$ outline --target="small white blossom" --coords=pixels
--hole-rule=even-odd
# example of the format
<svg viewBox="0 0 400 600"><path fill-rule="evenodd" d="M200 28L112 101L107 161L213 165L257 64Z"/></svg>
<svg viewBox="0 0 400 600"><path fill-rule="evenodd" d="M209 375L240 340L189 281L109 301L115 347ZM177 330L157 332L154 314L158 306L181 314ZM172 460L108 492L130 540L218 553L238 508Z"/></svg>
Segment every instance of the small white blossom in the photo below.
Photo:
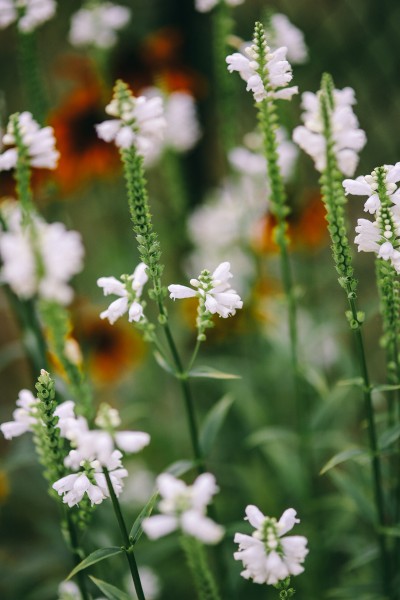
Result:
<svg viewBox="0 0 400 600"><path fill-rule="evenodd" d="M34 397L30 391L26 389L22 389L19 393L16 403L18 408L13 412L13 421L7 422L0 425L0 429L6 439L11 439L19 436L29 431L32 431L32 427L36 424L38 420L37 411L38 399Z"/></svg>
<svg viewBox="0 0 400 600"><path fill-rule="evenodd" d="M196 10L203 13L211 11L221 0L200 0L195 0L195 6ZM245 0L222 0L226 2L226 4L233 7L242 4Z"/></svg>
<svg viewBox="0 0 400 600"><path fill-rule="evenodd" d="M114 277L102 277L97 280L97 285L103 289L104 295L114 294L121 297L112 302L106 311L103 311L100 315L101 320L107 318L112 325L122 316L128 312L129 323L133 321L138 322L143 318L143 308L140 299L145 283L149 280L146 271L146 264L140 263L136 268L132 275L123 277L123 281L119 281Z"/></svg>
<svg viewBox="0 0 400 600"><path fill-rule="evenodd" d="M341 90L333 90L334 105L331 115L331 130L334 144L333 148L337 161L339 170L345 175L350 176L354 174L359 159L358 154L366 144L366 136L364 131L358 128L358 120L352 108L356 101L353 88L345 88ZM293 139L314 161L316 169L321 172L326 169L326 141L323 133L324 127L321 112L319 94L305 92L302 96L302 105L305 111L302 116L305 125L296 127L293 133Z"/></svg>
<svg viewBox="0 0 400 600"><path fill-rule="evenodd" d="M73 290L68 284L69 280L82 269L84 252L80 234L74 231L67 231L63 223L47 224L38 217L33 217L32 225L23 228L21 221L21 213L17 207L13 215L7 223L10 227L8 231L0 233L0 254L3 264L0 274L1 281L8 284L11 288L20 298L29 299L37 295L41 298L58 302L64 305L70 303L73 297Z"/></svg>
<svg viewBox="0 0 400 600"><path fill-rule="evenodd" d="M272 41L271 45L274 49L283 46L287 48L287 57L290 62L294 64L304 63L308 57L308 52L302 31L292 24L286 15L278 13L271 16L271 29Z"/></svg>
<svg viewBox="0 0 400 600"><path fill-rule="evenodd" d="M117 147L125 149L135 146L139 154L146 158L148 154L152 155L162 142L166 122L163 113L163 103L160 97L147 98L144 96L136 97L129 93L121 106L115 97L106 108L106 112L115 118L96 125L96 130L99 137L108 143L114 141Z"/></svg>
<svg viewBox="0 0 400 600"><path fill-rule="evenodd" d="M204 301L205 306L208 312L212 314L219 314L220 317L226 318L235 314L237 309L242 308L243 303L239 295L230 286L229 279L233 277L230 271L230 262L222 262L214 271L209 278L210 272L203 272L198 280L194 279L190 280L191 288L186 286L171 284L168 288L172 299L180 299L192 297L197 297Z"/></svg>
<svg viewBox="0 0 400 600"><path fill-rule="evenodd" d="M240 574L246 579L251 579L256 583L274 585L292 575L298 575L304 571L303 563L308 552L307 546L307 539L303 536L284 536L298 521L295 509L287 509L283 514L278 522L274 518L266 517L256 506L250 505L246 509L246 518L255 529L252 536L239 533L235 534L234 542L239 544L239 550L234 553L234 558L243 562L244 569Z"/></svg>
<svg viewBox="0 0 400 600"><path fill-rule="evenodd" d="M159 504L161 515L157 515L144 519L142 526L144 531L150 539L157 539L178 529L184 533L198 539L205 544L217 544L223 536L224 529L206 516L206 507L211 501L212 497L218 490L214 476L208 473L204 473L197 478L192 486L188 486L182 481L167 473L163 473L157 479L157 485L162 499Z"/></svg>
<svg viewBox="0 0 400 600"><path fill-rule="evenodd" d="M41 128L38 123L34 120L30 112L23 112L18 115L18 123L22 141L28 152L29 163L31 167L51 169L55 169L59 158L59 153L55 148L55 141L54 132L52 127L47 127ZM0 171L13 169L17 165L18 153L16 146L4 151L0 156ZM15 146L16 142L14 128L12 120L10 120L7 127L7 132L2 138L4 146Z"/></svg>
<svg viewBox="0 0 400 600"><path fill-rule="evenodd" d="M234 53L226 58L229 72L237 71L243 80L247 82L247 91L252 91L255 101L260 102L269 97L277 99L291 99L293 95L298 93L298 86L287 87L288 83L292 80L292 70L290 65L286 58L287 47L280 47L273 51L266 45L263 50L265 54L265 64L263 78L259 75L259 59L257 46L254 43L245 47L242 53ZM268 90L265 82L268 81Z"/></svg>
<svg viewBox="0 0 400 600"><path fill-rule="evenodd" d="M93 46L107 49L111 48L117 43L117 37L116 32L123 28L129 22L131 15L130 10L126 7L117 5L110 2L104 2L102 4L84 7L78 11L72 16L71 23L71 28L69 34L69 41L74 46Z"/></svg>
<svg viewBox="0 0 400 600"><path fill-rule="evenodd" d="M54 15L56 11L56 4L55 0L0 0L0 29L4 28L17 20L19 30L25 33L30 33L43 23L51 19Z"/></svg>

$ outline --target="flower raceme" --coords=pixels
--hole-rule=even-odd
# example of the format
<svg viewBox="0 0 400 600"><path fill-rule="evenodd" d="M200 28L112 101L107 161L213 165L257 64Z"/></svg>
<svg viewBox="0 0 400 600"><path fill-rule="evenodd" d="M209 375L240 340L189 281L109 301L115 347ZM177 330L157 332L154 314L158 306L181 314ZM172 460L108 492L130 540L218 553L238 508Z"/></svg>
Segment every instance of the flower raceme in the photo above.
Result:
<svg viewBox="0 0 400 600"><path fill-rule="evenodd" d="M106 311L103 311L100 315L101 319L107 318L112 325L122 316L128 312L128 318L130 322L134 321L137 322L143 318L143 305L139 302L145 283L149 280L146 271L146 264L140 263L136 268L132 275L123 275L119 281L114 277L102 277L97 280L97 285L102 288L105 296L111 294L120 296L120 298L112 302Z"/></svg>
<svg viewBox="0 0 400 600"><path fill-rule="evenodd" d="M47 127L41 128L38 123L34 120L31 113L26 111L16 115L17 119L18 132L27 155L27 159L31 167L50 169L55 169L59 158L59 153L55 148L55 139L52 127ZM2 139L4 146L14 146L5 150L0 156L0 171L14 169L17 164L19 150L17 144L14 118L12 116L7 127L7 131Z"/></svg>
<svg viewBox="0 0 400 600"><path fill-rule="evenodd" d="M18 28L21 32L28 33L32 32L39 26L53 17L56 11L57 6L55 0L0 0L0 30L15 22L18 22Z"/></svg>
<svg viewBox="0 0 400 600"><path fill-rule="evenodd" d="M358 154L366 144L366 136L364 131L358 127L359 123L352 107L356 102L354 90L350 86L341 90L333 89L333 104L329 117L334 151L339 169L344 175L353 176L358 163ZM305 92L302 96L302 106L304 110L302 117L305 126L296 127L293 133L293 140L313 159L316 169L321 172L326 169L326 140L324 134L324 124L319 93Z"/></svg>
<svg viewBox="0 0 400 600"><path fill-rule="evenodd" d="M186 286L173 284L167 287L170 293L170 298L174 299L180 299L194 297L198 297L201 305L204 305L205 310L211 314L219 314L220 317L226 318L235 314L237 309L242 308L243 303L239 295L230 286L229 279L233 277L230 271L230 262L223 262L211 274L208 270L204 270L199 277L199 279L191 279L190 282L193 288Z"/></svg>
<svg viewBox="0 0 400 600"><path fill-rule="evenodd" d="M13 412L13 421L7 422L0 425L0 429L6 439L10 440L32 430L32 427L37 423L37 409L38 399L34 397L31 391L23 388L19 393L16 403L18 408Z"/></svg>
<svg viewBox="0 0 400 600"><path fill-rule="evenodd" d="M157 539L179 529L185 534L194 537L206 544L217 544L223 536L224 532L223 528L206 516L206 508L218 489L213 475L209 473L204 473L197 478L192 486L188 486L182 481L167 473L163 473L157 479L157 485L162 499L159 504L161 515L157 515L144 519L142 526L144 531L150 539Z"/></svg>
<svg viewBox="0 0 400 600"><path fill-rule="evenodd" d="M391 262L396 271L400 273L400 190L396 184L400 182L400 162L393 165L385 165L374 170L370 175L357 177L355 180L349 179L344 180L343 184L346 194L369 196L364 205L364 211L376 216L374 222L367 219L358 219L355 242L358 246L358 251L375 252L379 258Z"/></svg>
<svg viewBox="0 0 400 600"><path fill-rule="evenodd" d="M296 511L291 508L286 510L278 521L274 518L266 517L255 505L248 505L246 509L246 518L255 529L252 536L236 533L234 541L239 544L239 550L234 553L234 558L243 562L244 569L240 574L246 579L251 579L256 583L274 585L292 575L298 575L304 571L303 563L308 552L307 546L307 539L303 536L284 536L300 520L296 518Z"/></svg>
<svg viewBox="0 0 400 600"><path fill-rule="evenodd" d="M108 143L114 141L118 148L123 149L134 147L143 156L153 153L161 142L166 123L163 113L163 105L161 97L147 98L143 96L135 97L123 82L119 81L116 83L113 100L106 106L106 112L115 118L107 120L95 126L99 137Z"/></svg>
<svg viewBox="0 0 400 600"><path fill-rule="evenodd" d="M287 87L287 85L292 79L292 72L290 64L286 59L287 47L281 47L272 52L265 39L265 34L263 26L257 22L253 43L245 48L243 53L235 53L227 57L228 69L231 73L237 71L243 80L247 82L247 91L251 91L256 102L261 102L267 98L284 99L290 100L293 95L298 93L298 86Z"/></svg>
<svg viewBox="0 0 400 600"><path fill-rule="evenodd" d="M69 34L69 40L72 45L77 47L88 46L94 46L100 48L109 49L116 45L117 39L116 32L123 28L129 22L131 15L130 10L126 7L117 5L110 2L104 2L98 5L89 3L74 14L71 20L71 26Z"/></svg>

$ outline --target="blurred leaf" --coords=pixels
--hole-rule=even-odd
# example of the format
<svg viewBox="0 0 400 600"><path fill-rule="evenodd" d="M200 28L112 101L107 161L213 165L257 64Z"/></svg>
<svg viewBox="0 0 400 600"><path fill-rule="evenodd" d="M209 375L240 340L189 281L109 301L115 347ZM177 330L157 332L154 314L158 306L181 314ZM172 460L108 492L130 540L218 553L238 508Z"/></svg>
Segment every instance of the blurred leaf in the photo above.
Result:
<svg viewBox="0 0 400 600"><path fill-rule="evenodd" d="M387 536L394 537L400 537L400 525L396 526L379 528L378 531L383 534Z"/></svg>
<svg viewBox="0 0 400 600"><path fill-rule="evenodd" d="M274 427L266 427L255 432L250 435L246 440L246 444L250 447L255 447L261 445L279 441L280 442L286 442L293 443L297 442L297 435L292 431L288 430L284 428Z"/></svg>
<svg viewBox="0 0 400 600"><path fill-rule="evenodd" d="M364 383L363 379L360 377L357 377L348 379L342 380L337 381L337 386L346 387L350 386L363 387Z"/></svg>
<svg viewBox="0 0 400 600"><path fill-rule="evenodd" d="M327 382L322 372L315 368L309 365L303 365L301 370L301 374L306 382L323 398L329 394L329 388Z"/></svg>
<svg viewBox="0 0 400 600"><path fill-rule="evenodd" d="M240 379L241 376L234 374L228 374L208 366L200 366L196 368L189 371L189 377L206 378L217 379Z"/></svg>
<svg viewBox="0 0 400 600"><path fill-rule="evenodd" d="M360 551L358 555L347 563L346 567L346 571L356 570L375 560L379 556L379 552L377 546L373 545L374 546L369 546L365 549Z"/></svg>
<svg viewBox="0 0 400 600"><path fill-rule="evenodd" d="M109 600L130 600L130 596L121 590L114 586L108 583L96 578L92 576L89 576L92 581Z"/></svg>
<svg viewBox="0 0 400 600"><path fill-rule="evenodd" d="M320 471L320 475L324 474L328 471L336 466L345 462L361 456L368 456L368 451L357 448L351 448L353 449L348 449L344 451L340 452L332 457L324 466Z"/></svg>
<svg viewBox="0 0 400 600"><path fill-rule="evenodd" d="M169 473L177 477L178 477L186 473L192 469L196 466L196 462L191 460L181 460L175 462L165 469L165 472Z"/></svg>
<svg viewBox="0 0 400 600"><path fill-rule="evenodd" d="M377 385L373 385L372 387L372 391L376 391L380 392L397 390L400 389L400 385L384 384L381 384Z"/></svg>
<svg viewBox="0 0 400 600"><path fill-rule="evenodd" d="M234 398L228 394L227 394L213 406L207 415L204 422L199 435L199 442L205 457L209 454L214 443L230 409L233 403Z"/></svg>
<svg viewBox="0 0 400 600"><path fill-rule="evenodd" d="M164 370L170 374L171 374L176 377L176 372L173 368L166 360L161 354L159 351L154 351L154 353L153 354L158 365Z"/></svg>
<svg viewBox="0 0 400 600"><path fill-rule="evenodd" d="M96 563L123 552L122 548L118 547L111 547L107 548L102 548L95 551L89 555L74 568L69 574L66 580L71 579L75 574L84 569Z"/></svg>
<svg viewBox="0 0 400 600"><path fill-rule="evenodd" d="M335 470L331 470L329 474L338 488L353 500L354 504L357 509L357 512L369 522L375 526L376 520L376 513L375 508L371 500L370 495L367 491L353 475L349 475L341 471Z"/></svg>
<svg viewBox="0 0 400 600"><path fill-rule="evenodd" d="M154 508L156 502L159 496L159 492L157 490L150 498L134 522L129 535L134 544L139 540L143 532L143 530L141 526L144 519L150 516Z"/></svg>
<svg viewBox="0 0 400 600"><path fill-rule="evenodd" d="M379 448L383 449L388 447L400 437L400 425L395 425L382 433L379 438Z"/></svg>

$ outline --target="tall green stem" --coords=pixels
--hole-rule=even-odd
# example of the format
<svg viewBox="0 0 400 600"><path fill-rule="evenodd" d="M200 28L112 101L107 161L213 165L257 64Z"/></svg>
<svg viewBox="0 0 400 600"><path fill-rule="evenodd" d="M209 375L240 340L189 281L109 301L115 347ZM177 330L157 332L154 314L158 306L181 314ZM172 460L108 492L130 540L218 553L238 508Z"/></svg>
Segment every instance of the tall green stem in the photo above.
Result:
<svg viewBox="0 0 400 600"><path fill-rule="evenodd" d="M198 595L199 600L219 600L220 598L217 586L212 573L208 566L206 557L204 547L197 539L190 536L181 536L180 541L186 556L187 562L192 574Z"/></svg>
<svg viewBox="0 0 400 600"><path fill-rule="evenodd" d="M65 518L67 525L71 548L74 562L76 567L82 560L75 527L68 509L65 512ZM90 596L87 590L85 576L83 571L79 571L76 576L80 593L81 591L82 600L90 600Z"/></svg>
<svg viewBox="0 0 400 600"><path fill-rule="evenodd" d="M42 78L38 62L36 42L36 36L35 32L18 32L19 38L19 53L20 75L21 80L25 89L25 93L27 105L32 113L34 118L42 125L44 124L47 111L47 101L46 94L44 90Z"/></svg>
<svg viewBox="0 0 400 600"><path fill-rule="evenodd" d="M139 573L136 562L133 549L122 513L118 499L115 494L111 480L107 469L105 467L103 470L112 502L117 521L120 529L124 545L124 549L131 573L138 600L145 600Z"/></svg>

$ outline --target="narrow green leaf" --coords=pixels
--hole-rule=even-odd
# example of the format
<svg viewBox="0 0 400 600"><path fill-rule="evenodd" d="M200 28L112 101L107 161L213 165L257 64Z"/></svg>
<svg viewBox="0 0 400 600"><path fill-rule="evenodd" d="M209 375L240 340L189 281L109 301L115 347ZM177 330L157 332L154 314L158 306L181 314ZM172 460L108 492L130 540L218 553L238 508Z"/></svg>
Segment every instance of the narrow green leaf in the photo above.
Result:
<svg viewBox="0 0 400 600"><path fill-rule="evenodd" d="M200 446L205 456L209 454L214 443L230 409L233 403L234 398L228 394L227 394L216 404L210 410L206 417L200 432L199 438Z"/></svg>
<svg viewBox="0 0 400 600"><path fill-rule="evenodd" d="M183 475L192 469L196 466L196 462L191 460L181 460L175 462L165 469L165 471L177 477Z"/></svg>
<svg viewBox="0 0 400 600"><path fill-rule="evenodd" d="M252 433L246 440L246 445L249 447L254 447L275 442L284 442L292 445L297 442L298 439L296 433L287 429L279 427L266 427Z"/></svg>
<svg viewBox="0 0 400 600"><path fill-rule="evenodd" d="M372 387L372 391L384 392L387 391L392 391L400 389L400 385L382 384L378 384L380 385L373 385Z"/></svg>
<svg viewBox="0 0 400 600"><path fill-rule="evenodd" d="M153 355L158 365L164 370L170 374L176 376L176 372L172 367L165 359L161 354L159 351L154 351Z"/></svg>
<svg viewBox="0 0 400 600"><path fill-rule="evenodd" d="M394 537L399 537L400 539L400 526L393 526L391 527L383 527L378 529L379 532L387 536Z"/></svg>
<svg viewBox="0 0 400 600"><path fill-rule="evenodd" d="M134 544L138 541L141 536L143 531L141 526L144 519L150 516L154 508L156 502L159 496L159 491L155 491L134 522L129 535L130 538Z"/></svg>
<svg viewBox="0 0 400 600"><path fill-rule="evenodd" d="M395 425L385 431L380 435L379 442L379 446L381 450L386 448L396 441L397 441L400 436L400 425Z"/></svg>
<svg viewBox="0 0 400 600"><path fill-rule="evenodd" d="M93 576L89 576L92 581L109 600L130 600L131 597L126 593L114 586L102 580L98 579Z"/></svg>
<svg viewBox="0 0 400 600"><path fill-rule="evenodd" d="M361 456L368 456L368 451L357 448L352 448L341 452L333 456L324 466L320 471L320 475L324 474L331 469L338 465Z"/></svg>
<svg viewBox="0 0 400 600"><path fill-rule="evenodd" d="M337 386L346 387L350 386L363 387L364 383L362 378L360 377L357 377L348 379L342 380L337 381Z"/></svg>
<svg viewBox="0 0 400 600"><path fill-rule="evenodd" d="M70 573L66 579L70 579L77 573L96 563L118 554L120 554L124 551L119 547L111 547L107 548L102 548L95 551L89 555L76 566Z"/></svg>
<svg viewBox="0 0 400 600"><path fill-rule="evenodd" d="M189 377L200 378L223 379L239 379L242 378L238 375L226 373L213 368L208 366L200 366L189 371L188 374Z"/></svg>

